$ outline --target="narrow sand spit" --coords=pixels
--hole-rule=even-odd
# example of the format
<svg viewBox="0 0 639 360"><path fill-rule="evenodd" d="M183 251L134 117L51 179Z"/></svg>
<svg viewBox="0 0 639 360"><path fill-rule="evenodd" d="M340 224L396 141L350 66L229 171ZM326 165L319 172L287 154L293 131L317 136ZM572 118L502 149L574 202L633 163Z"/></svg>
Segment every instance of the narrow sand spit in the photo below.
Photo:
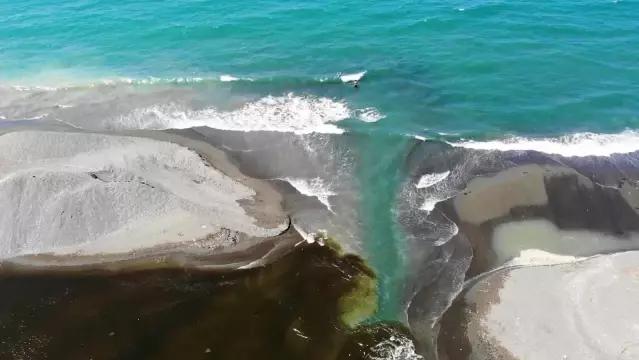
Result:
<svg viewBox="0 0 639 360"><path fill-rule="evenodd" d="M216 154L201 155L185 147L170 142L134 137L84 133L36 131L8 132L0 136L0 226L0 257L5 259L19 256L51 253L62 255L122 254L149 248L166 247L172 244L199 243L208 249L238 246L244 248L257 244L257 240L278 235L289 228L289 220L278 205L276 194L262 185L258 193L248 185L253 180L243 176L228 163L221 172L203 159Z"/></svg>

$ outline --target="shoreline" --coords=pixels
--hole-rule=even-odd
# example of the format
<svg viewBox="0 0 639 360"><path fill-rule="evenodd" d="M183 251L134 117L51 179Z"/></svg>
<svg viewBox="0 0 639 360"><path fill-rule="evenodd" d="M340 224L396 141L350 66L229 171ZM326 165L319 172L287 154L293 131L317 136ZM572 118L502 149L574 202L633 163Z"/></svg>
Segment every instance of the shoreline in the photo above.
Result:
<svg viewBox="0 0 639 360"><path fill-rule="evenodd" d="M228 272L238 270L245 270L273 263L298 247L303 247L308 244L296 230L291 228L279 235L265 239L247 248L221 252L213 252L199 248L198 243L178 243L150 248L144 248L129 253L113 254L56 254L46 253L34 255L27 255L6 259L0 261L0 273L8 272L25 274L46 271L77 272L106 273L142 270L165 269L208 269L223 272Z"/></svg>

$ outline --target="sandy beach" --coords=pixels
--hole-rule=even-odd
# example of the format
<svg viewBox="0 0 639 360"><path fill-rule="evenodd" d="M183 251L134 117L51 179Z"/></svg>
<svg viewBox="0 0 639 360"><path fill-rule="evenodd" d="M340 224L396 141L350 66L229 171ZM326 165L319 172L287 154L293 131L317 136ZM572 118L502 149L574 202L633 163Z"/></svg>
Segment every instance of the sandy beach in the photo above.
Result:
<svg viewBox="0 0 639 360"><path fill-rule="evenodd" d="M551 266L505 269L485 277L466 290L444 317L439 341L440 359L498 359L519 360L580 359L588 360L603 359L635 360L639 355L639 317L631 310L639 301L639 252L633 251L609 255L602 255L581 262Z"/></svg>
<svg viewBox="0 0 639 360"><path fill-rule="evenodd" d="M3 260L16 264L70 266L121 262L131 258L158 258L161 254L166 264L193 261L199 256L206 255L207 263L238 267L255 266L261 263L257 260L267 255L271 256L304 240L290 227L290 220L280 206L281 196L266 182L246 176L227 160L224 154L209 144L197 139L197 133L189 130L174 132L133 132L111 135L72 130L61 127L42 129L24 128L3 128L4 134L0 135L0 175L3 179L0 191L0 206L6 209L1 216L3 242L0 251Z"/></svg>

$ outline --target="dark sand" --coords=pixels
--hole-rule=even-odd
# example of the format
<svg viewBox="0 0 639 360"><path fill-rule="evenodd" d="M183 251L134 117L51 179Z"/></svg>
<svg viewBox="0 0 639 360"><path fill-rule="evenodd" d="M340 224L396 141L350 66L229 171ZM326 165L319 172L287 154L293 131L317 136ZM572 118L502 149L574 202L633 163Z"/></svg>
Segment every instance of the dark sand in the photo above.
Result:
<svg viewBox="0 0 639 360"><path fill-rule="evenodd" d="M639 205L634 202L639 196L638 187L627 185L620 189L599 185L572 169L556 166L525 165L512 168L492 176L481 177L470 182L465 190L455 197L437 205L459 227L459 231L467 237L473 249L474 256L466 277L471 278L503 264L503 259L498 258L494 245L505 245L494 238L495 232L506 223L524 223L528 221L546 221L558 231L579 231L582 238L582 245L576 248L557 245L567 255L585 256L600 253L639 248L639 243L634 233L639 231ZM522 244L521 249L535 248L552 252L557 249L539 239L536 244L528 243ZM583 232L587 232L601 241L589 241ZM613 238L618 241L606 244L594 245ZM570 240L559 233L558 241ZM512 242L519 241L513 237Z"/></svg>

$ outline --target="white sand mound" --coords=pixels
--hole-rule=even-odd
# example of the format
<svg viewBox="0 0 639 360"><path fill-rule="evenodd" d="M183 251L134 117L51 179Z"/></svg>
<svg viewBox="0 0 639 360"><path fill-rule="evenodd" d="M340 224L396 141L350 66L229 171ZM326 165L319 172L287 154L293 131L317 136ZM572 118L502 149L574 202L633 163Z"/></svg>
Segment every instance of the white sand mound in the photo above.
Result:
<svg viewBox="0 0 639 360"><path fill-rule="evenodd" d="M45 252L66 253L117 253L166 243L191 240L220 231L222 227L253 236L272 236L281 232L287 225L267 229L258 226L236 201L243 199L251 200L254 191L207 165L195 152L172 143L139 138L91 134L24 131L0 135L0 258Z"/></svg>
<svg viewBox="0 0 639 360"><path fill-rule="evenodd" d="M467 333L473 344L474 359L485 359L505 358L533 360L564 359L592 360L605 359L626 360L639 359L639 314L636 310L639 299L639 251L604 255L577 263L554 266L521 268L494 275L472 287L465 299L478 310L467 312L470 316ZM494 290L497 284L501 284L501 290Z"/></svg>

